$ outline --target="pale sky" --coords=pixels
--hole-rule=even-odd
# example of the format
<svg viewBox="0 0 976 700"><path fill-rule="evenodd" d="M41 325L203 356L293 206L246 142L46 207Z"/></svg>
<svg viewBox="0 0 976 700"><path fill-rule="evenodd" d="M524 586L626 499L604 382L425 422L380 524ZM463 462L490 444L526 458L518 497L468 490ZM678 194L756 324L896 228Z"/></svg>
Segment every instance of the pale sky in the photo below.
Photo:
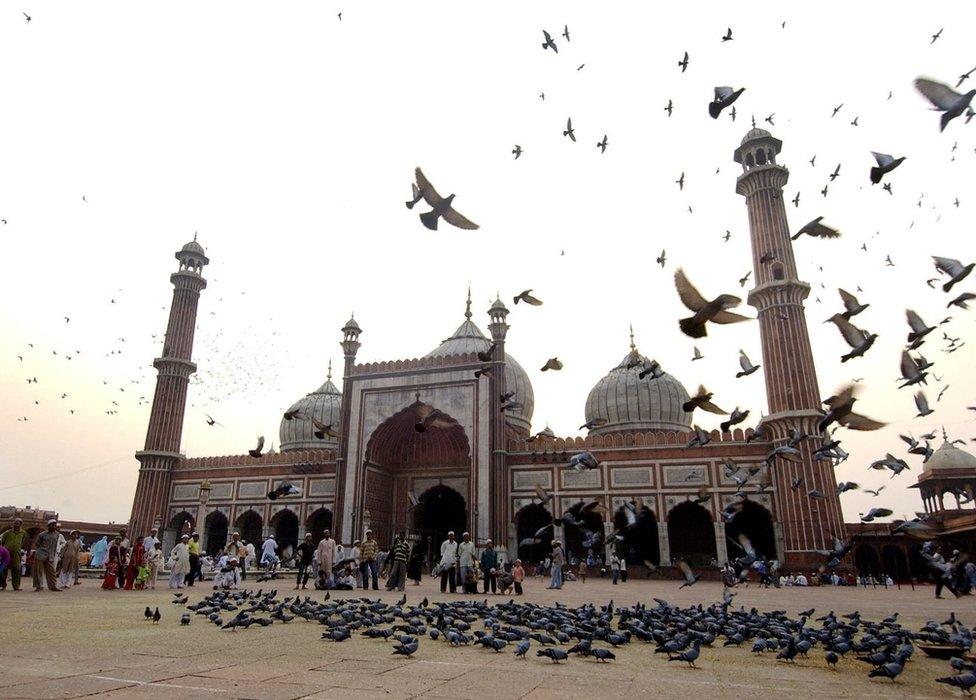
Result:
<svg viewBox="0 0 976 700"><path fill-rule="evenodd" d="M65 519L127 520L156 376L150 362L161 350L177 250L197 232L211 260L201 303L183 451L190 456L244 453L260 434L277 443L281 410L322 383L330 356L341 380L340 328L353 310L363 330L359 362L417 357L431 350L462 321L466 286L472 284L476 322L486 331L488 306L498 291L512 310L507 350L528 370L536 394L533 428L577 435L588 390L626 354L630 322L639 347L693 391L704 382L720 406L766 410L762 372L736 380L738 348L761 363L757 323L713 328L698 345L706 358L691 364L693 342L680 333L673 270L681 265L706 296L747 293L736 282L751 267L745 201L735 193L734 152L752 116L785 143L778 162L790 168L789 217L794 230L818 215L843 232L841 240L802 239L794 244L801 277L814 287L806 308L822 396L861 376L863 412L892 424L873 434L838 433L852 458L837 469L838 479L888 487L877 500L857 491L841 496L848 521L872 506L889 506L900 516L922 508L912 484L922 468L896 435L946 426L951 437L976 438L973 311L944 308L956 292L976 291L976 274L947 295L924 284L935 272L930 255L976 260L971 212L976 205L976 125L953 121L945 132L911 83L920 74L952 83L976 64L970 32L976 13L971 3L875 4L693 3L343 3L329 2L97 3L52 2L3 8L0 18L0 93L4 101L0 146L0 237L6 262L0 284L0 503L55 508ZM916 420L911 389L895 390L908 306L932 323L953 316L921 349L949 389L931 377L926 392L937 413ZM404 204L417 165L480 231L426 230ZM826 318L842 308L835 289L859 286L871 307L854 321L881 336L867 356L842 365L843 341ZM735 120L709 118L706 108L716 84L744 88ZM889 176L893 197L868 181L872 149L908 159ZM888 451L908 459L912 470L895 478L865 468ZM512 296L528 287L546 303L538 308L512 307ZM543 28L556 37L559 55L541 49ZM949 355L941 330L968 343ZM560 373L538 371L551 355L566 364ZM825 199L819 193L837 163L842 166ZM717 428L719 416L695 415L703 427ZM685 74L675 65L686 49L692 58ZM561 136L570 116L579 142ZM663 271L653 261L664 247L669 261ZM208 428L205 412L224 425ZM605 155L594 145L607 134ZM571 42L557 36L568 23Z"/></svg>

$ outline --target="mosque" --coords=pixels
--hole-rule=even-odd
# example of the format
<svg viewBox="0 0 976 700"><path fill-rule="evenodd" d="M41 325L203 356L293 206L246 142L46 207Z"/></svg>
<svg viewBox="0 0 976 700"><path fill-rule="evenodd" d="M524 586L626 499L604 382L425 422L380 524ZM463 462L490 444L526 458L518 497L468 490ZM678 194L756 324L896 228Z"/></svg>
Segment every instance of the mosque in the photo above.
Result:
<svg viewBox="0 0 976 700"><path fill-rule="evenodd" d="M814 460L815 440L803 441L799 461L763 461L773 448L787 441L791 426L815 435L822 404L802 305L811 288L798 279L782 191L790 172L775 161L783 143L765 130L753 127L733 154L741 169L735 192L745 197L751 235L754 286L747 302L757 310L767 399L763 438L746 441L753 431L712 432L707 446L688 448L693 417L681 407L690 395L680 380L669 374L641 379L637 359L647 362L633 342L585 397L584 419L600 424L583 437L559 437L533 426L534 391L526 371L505 349L508 310L499 298L486 311L487 335L479 325L469 299L458 328L422 358L356 364L364 331L353 317L341 328L342 389L328 375L320 387L294 403L280 423L280 450L254 458L247 455L187 457L179 450L189 375L197 369L191 358L198 297L207 285L202 272L209 261L202 246L193 240L175 254L180 266L172 276L174 296L162 355L153 362L159 374L144 449L135 454L141 466L130 523L135 534L159 526L167 548L186 527L201 530L207 551L219 549L234 529L251 542L273 533L280 545L293 544L308 531L317 539L326 528L347 545L370 529L384 545L396 530L407 529L419 545L437 547L447 531L469 532L479 546L490 538L511 556L537 561L548 544L518 545L581 499L602 504L585 515L587 531L609 533L626 519L627 502L643 510L637 547L629 556L666 566L679 556L696 566L740 555L732 543L745 532L760 554L779 559L788 569L812 570L845 529L831 462ZM721 513L736 497L736 484L722 469L725 459L760 471L750 482L745 506L728 522ZM566 543L572 558L582 556L589 544L582 528L557 526L550 531ZM589 450L600 463L597 469L578 472L566 467L571 455ZM266 493L284 479L300 487L302 496L270 501ZM518 407L501 411L500 396L512 393ZM416 423L440 415L426 432L417 432ZM331 430L318 439L313 419ZM816 501L805 496L810 488L826 495ZM803 476L804 489L791 489L791 481ZM553 497L540 503L539 488Z"/></svg>

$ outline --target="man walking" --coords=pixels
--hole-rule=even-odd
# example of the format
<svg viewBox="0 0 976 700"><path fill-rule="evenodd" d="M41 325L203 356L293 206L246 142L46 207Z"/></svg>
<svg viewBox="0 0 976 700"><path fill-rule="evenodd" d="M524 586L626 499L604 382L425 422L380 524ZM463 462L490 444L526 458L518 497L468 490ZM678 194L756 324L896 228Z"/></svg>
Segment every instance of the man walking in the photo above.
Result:
<svg viewBox="0 0 976 700"><path fill-rule="evenodd" d="M470 572L474 569L475 553L475 544L471 542L469 532L462 533L462 541L458 547L458 553L459 577L462 588L467 583Z"/></svg>
<svg viewBox="0 0 976 700"><path fill-rule="evenodd" d="M158 530L156 527L152 527L150 531L150 535L143 537L143 546L146 553L154 551L156 543L160 541L158 538Z"/></svg>
<svg viewBox="0 0 976 700"><path fill-rule="evenodd" d="M392 560L391 568L386 587L387 591L392 591L395 587L401 592L405 590L406 573L407 561L409 557L410 550L410 546L406 539L406 531L400 531L396 536L392 546L390 556Z"/></svg>
<svg viewBox="0 0 976 700"><path fill-rule="evenodd" d="M24 548L26 533L22 525L23 521L19 517L14 519L12 527L0 534L0 544L8 550L10 558L9 568L0 574L0 590L6 590L8 573L12 581L13 590L17 591L21 590L21 553Z"/></svg>
<svg viewBox="0 0 976 700"><path fill-rule="evenodd" d="M365 540L362 544L360 550L361 563L360 567L363 589L369 589L369 584L368 578L371 574L372 582L372 590L378 590L378 580L377 557L379 549L371 530L365 531Z"/></svg>
<svg viewBox="0 0 976 700"><path fill-rule="evenodd" d="M455 534L452 530L447 533L448 539L443 542L440 549L440 556L439 567L441 575L440 588L441 592L445 593L449 584L451 594L455 593L457 586L457 573L456 569L458 558L458 548L459 544L455 539Z"/></svg>
<svg viewBox="0 0 976 700"><path fill-rule="evenodd" d="M306 589L309 576L309 572L315 552L316 548L313 542L313 538L311 533L306 533L304 540L297 548L297 573L295 590L301 589Z"/></svg>
<svg viewBox="0 0 976 700"><path fill-rule="evenodd" d="M43 589L41 577L42 570L48 587L52 591L60 591L56 583L56 574L54 565L60 533L57 530L57 521L53 519L48 521L46 531L38 534L33 544L34 554L34 564L32 568L32 574L34 589L37 593Z"/></svg>
<svg viewBox="0 0 976 700"><path fill-rule="evenodd" d="M193 532L188 543L190 569L185 580L186 585L192 587L200 572L200 537L197 532ZM202 581L202 576L199 577Z"/></svg>
<svg viewBox="0 0 976 700"><path fill-rule="evenodd" d="M490 587L491 593L496 593L496 570L498 566L498 552L494 549L492 540L488 539L480 560L481 567L484 575L484 593L487 594Z"/></svg>

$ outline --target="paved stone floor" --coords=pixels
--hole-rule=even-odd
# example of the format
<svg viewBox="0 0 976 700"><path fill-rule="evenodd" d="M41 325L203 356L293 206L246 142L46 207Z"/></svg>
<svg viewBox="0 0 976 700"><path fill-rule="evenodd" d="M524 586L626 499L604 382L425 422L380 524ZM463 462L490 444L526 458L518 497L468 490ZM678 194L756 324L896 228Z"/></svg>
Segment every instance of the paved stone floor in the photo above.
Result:
<svg viewBox="0 0 976 700"><path fill-rule="evenodd" d="M794 665L753 656L747 647L704 649L697 670L668 661L649 646L636 644L617 650L617 661L610 664L575 658L558 665L537 657L517 661L511 652L496 654L478 647L453 649L440 642L422 641L419 653L412 659L390 656L390 643L357 637L340 644L320 640L322 627L301 620L238 632L222 631L195 616L189 628L178 625L181 608L170 603L170 591L104 592L93 579L64 593L0 592L0 625L4 641L0 649L0 698L138 697L159 698L346 698L355 699L425 697L488 700L582 697L605 698L648 696L687 697L708 694L737 695L774 693L779 697L945 697L960 693L933 681L949 671L947 663L926 658L918 651L898 683L868 678L866 665L851 658L842 660L836 671L828 669L819 650ZM735 603L765 609L784 609L792 613L813 605L819 612L860 610L864 617L879 619L897 610L906 624L918 626L931 617L941 621L953 610L966 622L976 622L976 598L934 600L931 586L917 590L824 588L763 590L754 586L739 590ZM549 605L557 600L571 606L586 602L627 604L659 597L680 605L718 601L722 587L706 581L680 591L676 582L636 580L616 586L599 579L567 584L561 592L548 591L535 579L527 583L525 601ZM407 587L410 600L442 598L430 579L418 587ZM158 605L164 618L157 627L143 622L143 608ZM191 603L209 590L197 588L191 591ZM281 596L292 593L287 582L278 586ZM378 593L388 600L398 594Z"/></svg>

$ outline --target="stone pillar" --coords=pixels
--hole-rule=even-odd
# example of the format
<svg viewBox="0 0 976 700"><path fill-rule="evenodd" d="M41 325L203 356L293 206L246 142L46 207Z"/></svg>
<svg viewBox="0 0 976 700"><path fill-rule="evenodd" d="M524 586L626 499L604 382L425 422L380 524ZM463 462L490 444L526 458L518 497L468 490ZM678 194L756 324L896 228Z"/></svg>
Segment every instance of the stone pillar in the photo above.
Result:
<svg viewBox="0 0 976 700"><path fill-rule="evenodd" d="M664 522L658 523L658 540L661 566L671 566L671 555L667 525L666 521Z"/></svg>
<svg viewBox="0 0 976 700"><path fill-rule="evenodd" d="M784 563L785 553L785 541L782 523L778 522L773 522L774 538L776 548L777 560Z"/></svg>
<svg viewBox="0 0 976 700"><path fill-rule="evenodd" d="M715 538L716 546L716 559L719 565L724 565L728 560L728 554L726 538L726 527L724 522L719 521L714 523Z"/></svg>

